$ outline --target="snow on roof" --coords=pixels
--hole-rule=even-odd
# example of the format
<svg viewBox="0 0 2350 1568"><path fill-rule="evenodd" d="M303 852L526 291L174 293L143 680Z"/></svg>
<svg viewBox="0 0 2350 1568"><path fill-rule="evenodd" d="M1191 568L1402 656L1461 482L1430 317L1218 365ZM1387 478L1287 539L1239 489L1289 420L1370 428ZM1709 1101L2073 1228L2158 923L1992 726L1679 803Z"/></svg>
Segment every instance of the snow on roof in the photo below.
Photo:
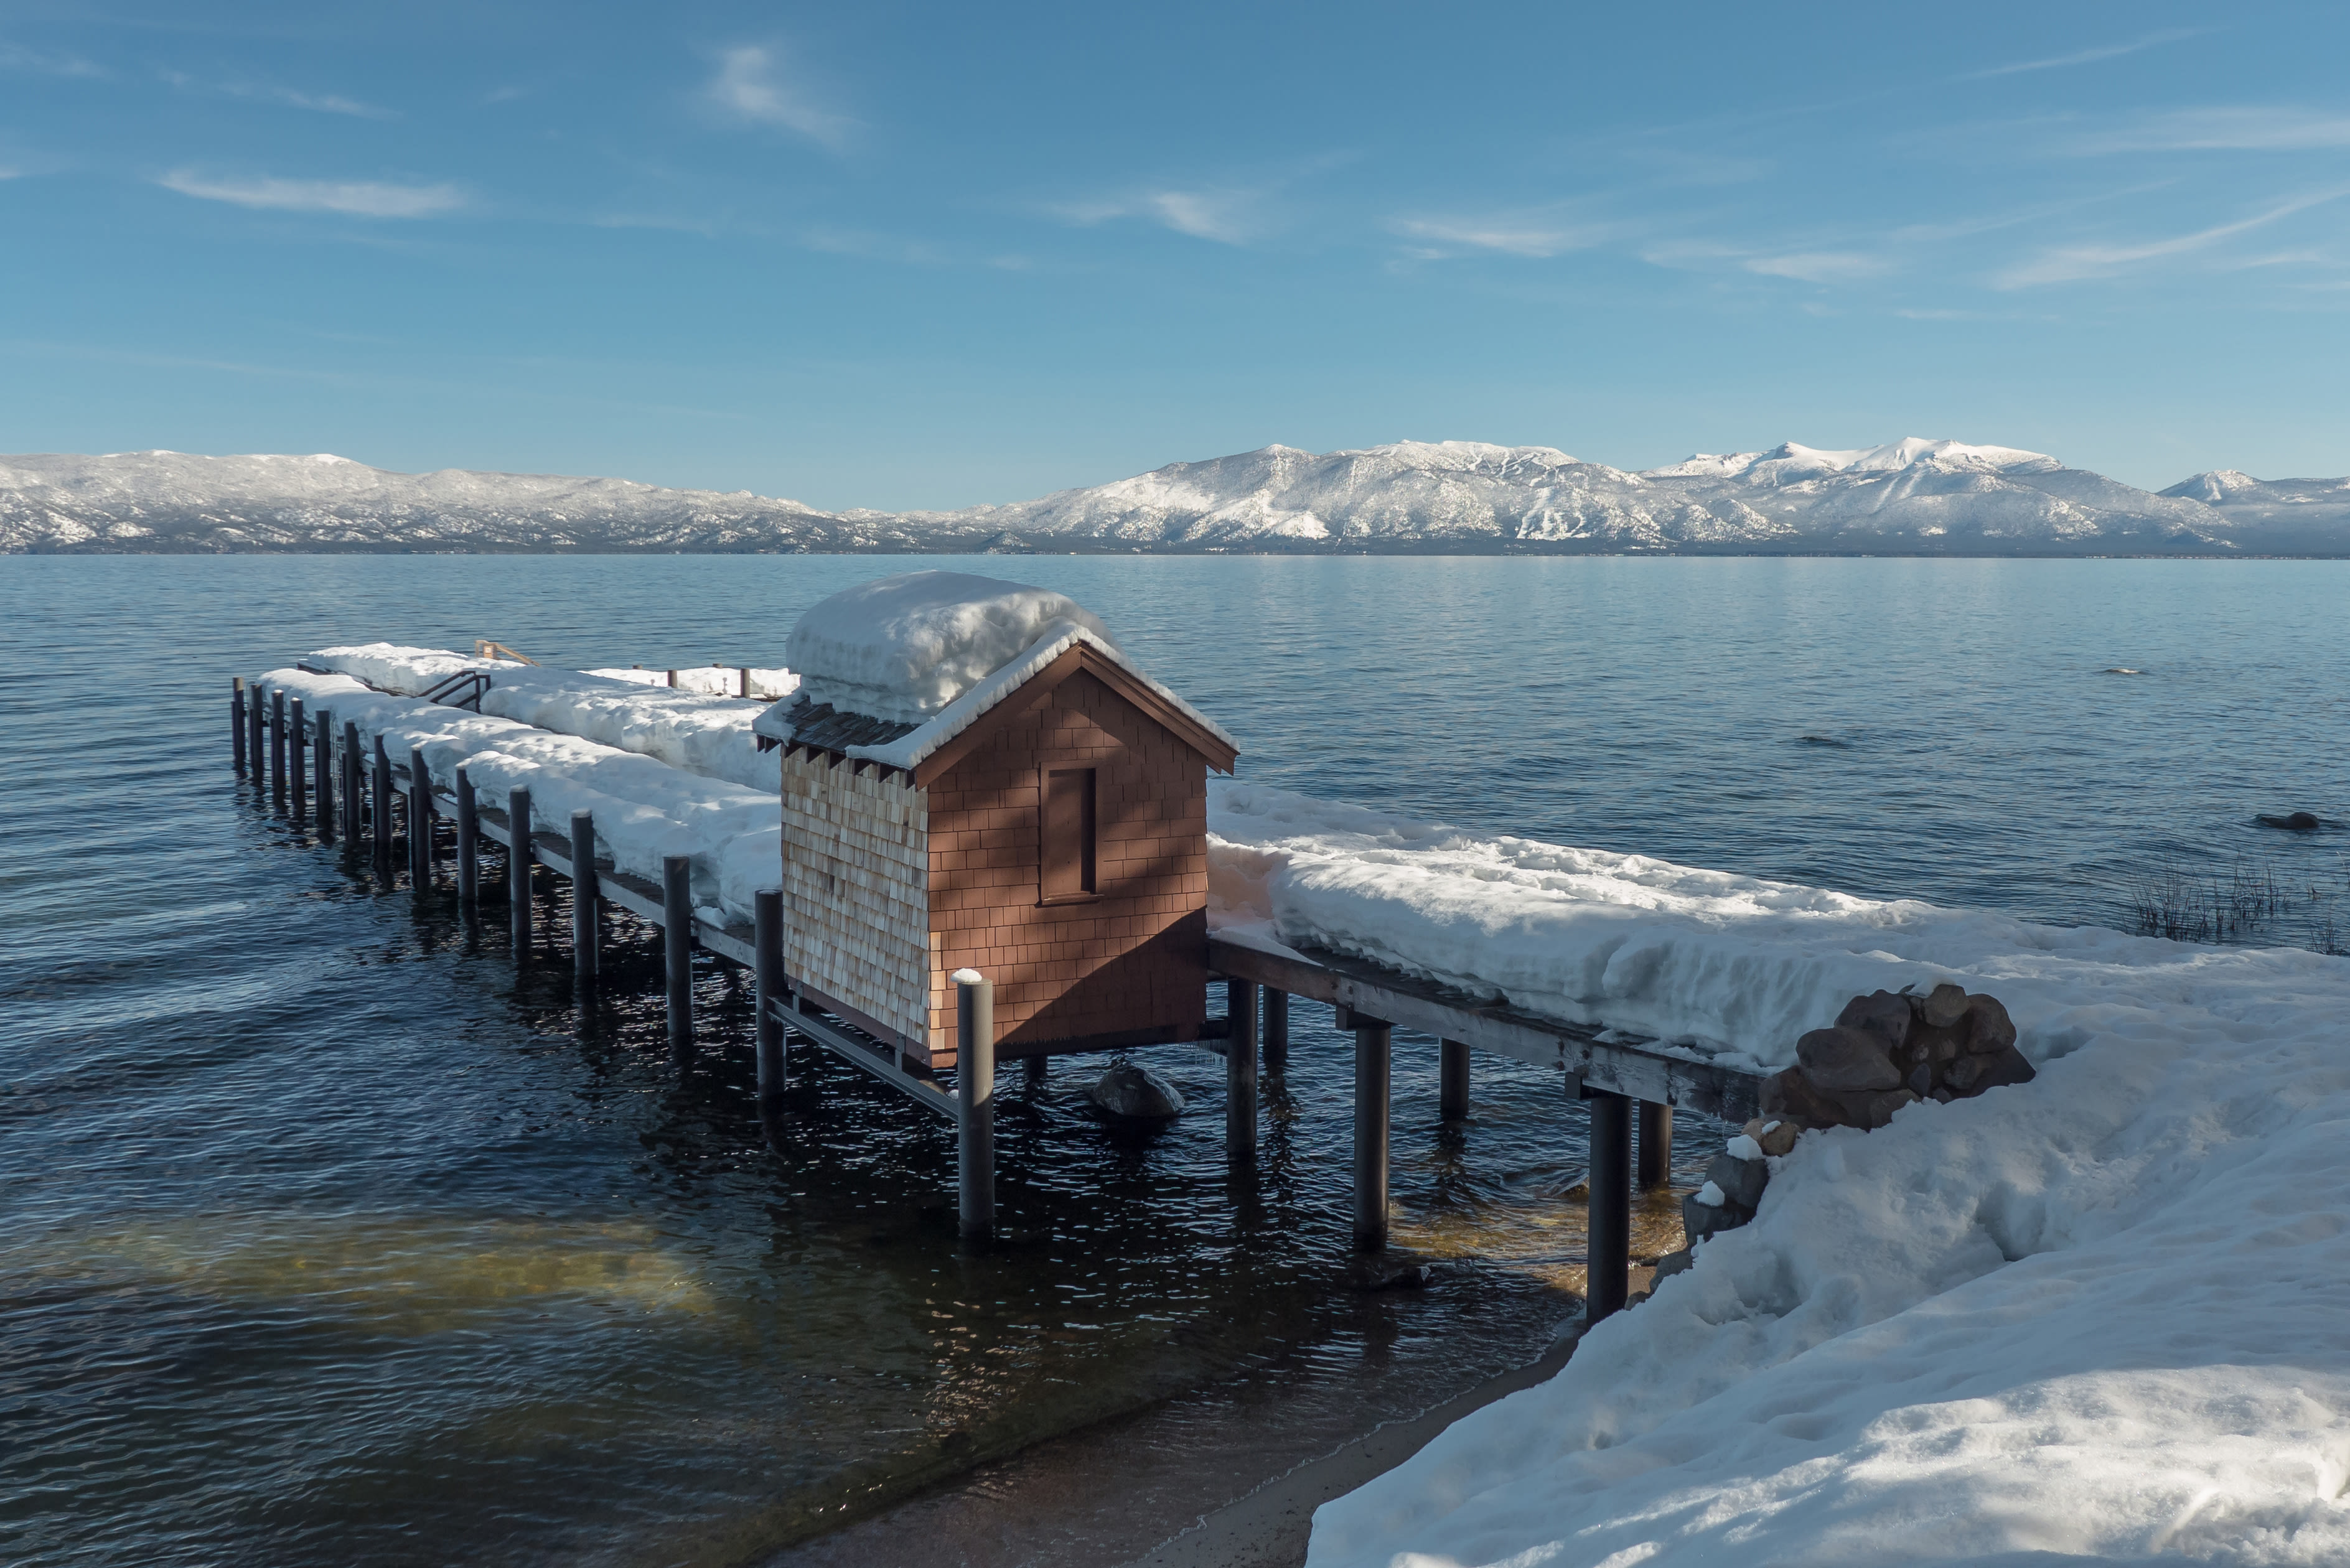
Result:
<svg viewBox="0 0 2350 1568"><path fill-rule="evenodd" d="M799 721L821 707L914 727L889 741L845 747L846 755L910 771L1076 645L1088 646L1225 743L1238 748L1227 732L1135 667L1099 618L1057 592L969 574L931 570L878 579L836 594L803 614L787 640L786 662L801 678L801 691L760 715L754 732L789 743Z"/></svg>

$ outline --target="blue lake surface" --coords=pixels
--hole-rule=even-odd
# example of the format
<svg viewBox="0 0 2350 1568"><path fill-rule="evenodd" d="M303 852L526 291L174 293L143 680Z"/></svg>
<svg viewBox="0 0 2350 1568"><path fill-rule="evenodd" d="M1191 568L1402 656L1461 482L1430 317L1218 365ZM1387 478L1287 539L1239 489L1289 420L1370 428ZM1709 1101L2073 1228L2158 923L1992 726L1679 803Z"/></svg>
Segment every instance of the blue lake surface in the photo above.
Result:
<svg viewBox="0 0 2350 1568"><path fill-rule="evenodd" d="M17 1563L694 1563L767 1561L813 1527L1095 1418L1105 1437L1046 1445L1055 1473L968 1486L973 1497L1052 1497L1054 1516L941 1541L939 1562L1104 1562L1149 1545L1221 1483L1273 1473L1380 1417L1417 1411L1535 1353L1573 1308L1581 1248L1582 1119L1551 1075L1481 1061L1474 1125L1437 1127L1433 1042L1399 1041L1395 1145L1399 1241L1448 1261L1436 1289L1368 1294L1347 1288L1348 1055L1323 1010L1302 1006L1288 1084L1270 1096L1260 1183L1230 1182L1221 1147L1221 1064L1183 1047L1146 1054L1191 1096L1195 1112L1155 1139L1118 1137L1083 1114L1076 1062L1032 1092L1011 1078L1000 1136L1007 1246L983 1261L955 1255L948 1131L845 1067L797 1053L790 1139L770 1151L754 1116L741 977L713 963L699 973L709 1049L681 1080L661 1035L658 948L624 934L608 1000L583 1012L558 962L525 966L442 902L375 891L230 774L227 683L336 641L504 642L552 665L776 664L797 612L848 582L932 563L1062 587L1103 616L1142 663L1240 737L1243 777L1468 825L1880 895L1999 908L2060 923L2126 921L2130 881L2162 865L2263 867L2288 897L2275 934L2308 941L2343 894L2350 836L2263 829L2261 812L2350 818L2344 564L1832 560L353 556L0 559L0 1559ZM1721 1134L1690 1124L1679 1163L1700 1165ZM1114 1452L1127 1494L1087 1488Z"/></svg>

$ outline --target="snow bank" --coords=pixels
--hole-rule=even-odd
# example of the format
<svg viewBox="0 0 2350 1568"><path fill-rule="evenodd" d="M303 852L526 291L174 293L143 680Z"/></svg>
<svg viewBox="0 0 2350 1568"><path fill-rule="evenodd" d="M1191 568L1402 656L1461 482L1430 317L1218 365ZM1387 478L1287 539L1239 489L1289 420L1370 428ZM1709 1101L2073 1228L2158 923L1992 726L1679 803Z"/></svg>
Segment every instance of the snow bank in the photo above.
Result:
<svg viewBox="0 0 2350 1568"><path fill-rule="evenodd" d="M797 674L786 669L749 669L750 689L746 694L743 690L743 670L733 666L683 667L675 670L676 689L712 696L743 698L768 703L795 692L799 683ZM632 667L626 669L599 669L584 671L589 676L629 682L635 685L670 689L670 670Z"/></svg>
<svg viewBox="0 0 2350 1568"><path fill-rule="evenodd" d="M1853 994L1951 981L2008 1001L2054 958L2126 968L2145 986L2147 1004L2193 1001L2210 952L2102 929L2044 927L1989 911L1945 909L1913 900L1878 900L1620 854L1469 832L1255 785L1210 782L1210 922L1245 940L1253 924L1291 947L1320 947L1368 960L1572 1023L1603 1025L1673 1043L1683 1052L1759 1071L1790 1064L1800 1034L1831 1022ZM2072 1034L2034 1034L2017 1012L2022 1050L2037 1062L2071 1048Z"/></svg>
<svg viewBox="0 0 2350 1568"><path fill-rule="evenodd" d="M631 676L665 681L665 671L576 671L464 657L449 651L378 643L318 649L306 656L305 663L353 676L390 692L414 696L468 669L488 672L493 684L481 701L484 712L653 758L692 773L773 794L780 792L780 758L758 753L751 727L760 710L743 701L647 683ZM762 670L754 674L781 696L797 685L789 670ZM690 672L737 679L732 670Z"/></svg>
<svg viewBox="0 0 2350 1568"><path fill-rule="evenodd" d="M841 710L901 722L921 723L1066 624L1083 628L1111 648L1118 646L1103 622L1063 594L969 574L930 569L878 579L839 592L803 613L787 639L786 659L812 700Z"/></svg>
<svg viewBox="0 0 2350 1568"><path fill-rule="evenodd" d="M2350 961L2296 950L2213 950L1725 877L1641 859L1490 838L1228 785L1211 805L1220 917L1388 957L1409 938L1461 962L1482 930L1513 978L1589 1015L1707 1032L1756 1054L1866 986L1943 973L2002 997L2042 1075L1972 1100L1904 1107L1882 1131L1808 1133L1782 1164L1752 1223L1702 1243L1691 1269L1589 1334L1558 1377L1460 1421L1409 1463L1316 1513L1309 1568L1463 1568L1469 1564L2017 1563L2169 1554L2241 1564L2350 1562L2350 1348L2340 1292L2350 1272L2350 1189L2339 1154L2350 1127Z"/></svg>
<svg viewBox="0 0 2350 1568"><path fill-rule="evenodd" d="M777 885L781 872L780 794L751 789L674 767L650 757L494 714L483 714L369 690L351 676L285 669L260 677L260 683L302 700L310 714L328 711L338 727L347 721L358 723L361 745L370 753L379 734L396 762L418 746L434 781L452 790L456 767L464 765L484 804L503 809L510 788L529 787L536 829L567 834L573 811L593 812L598 848L619 869L659 882L663 857L681 854L692 857L694 900L736 924L752 919L756 889Z"/></svg>

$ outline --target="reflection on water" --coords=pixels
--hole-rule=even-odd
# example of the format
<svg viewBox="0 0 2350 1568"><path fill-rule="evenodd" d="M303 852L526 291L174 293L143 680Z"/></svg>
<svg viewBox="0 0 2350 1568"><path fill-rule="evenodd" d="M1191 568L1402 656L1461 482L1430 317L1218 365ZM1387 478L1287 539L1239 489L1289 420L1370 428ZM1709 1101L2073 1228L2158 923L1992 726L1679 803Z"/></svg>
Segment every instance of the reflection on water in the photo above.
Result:
<svg viewBox="0 0 2350 1568"><path fill-rule="evenodd" d="M225 683L310 647L378 638L451 647L490 635L563 664L770 664L799 607L904 561L365 558L0 560L0 1560L12 1563L734 1563L1087 1420L1109 1424L1034 1451L1018 1497L1066 1502L1066 1531L980 1470L967 1496L1001 1509L971 1561L1098 1561L1117 1515L1192 1505L1200 1475L1240 1488L1371 1419L1410 1414L1541 1350L1582 1282L1584 1118L1554 1074L1480 1056L1473 1123L1438 1127L1435 1042L1399 1033L1395 1087L1395 1240L1440 1265L1430 1290L1363 1292L1347 1268L1350 1042L1302 1004L1254 1171L1238 1179L1222 1157L1221 1062L1182 1046L1141 1053L1194 1107L1156 1137L1116 1137L1086 1111L1077 1061L1034 1089L1007 1074L998 1116L1003 1245L984 1259L954 1249L950 1129L846 1064L797 1050L778 1150L757 1122L742 977L707 963L696 975L707 1050L681 1076L668 1058L655 941L616 919L603 997L581 1008L552 918L542 961L515 970L500 929L473 930L443 902L380 892L229 778ZM1497 828L1844 886L2067 916L2099 914L2103 868L2230 847L2244 790L2341 816L2343 660L2315 568L2005 563L1130 561L1034 558L1007 568L1099 609L1148 666L1243 737L1244 776ZM1940 607L1889 648L1842 608L1908 595ZM1671 1245L1669 1193L1640 1208L1636 1253ZM1722 1130L1683 1116L1676 1163L1692 1175ZM2126 683L2094 676L2116 662L2157 672Z"/></svg>

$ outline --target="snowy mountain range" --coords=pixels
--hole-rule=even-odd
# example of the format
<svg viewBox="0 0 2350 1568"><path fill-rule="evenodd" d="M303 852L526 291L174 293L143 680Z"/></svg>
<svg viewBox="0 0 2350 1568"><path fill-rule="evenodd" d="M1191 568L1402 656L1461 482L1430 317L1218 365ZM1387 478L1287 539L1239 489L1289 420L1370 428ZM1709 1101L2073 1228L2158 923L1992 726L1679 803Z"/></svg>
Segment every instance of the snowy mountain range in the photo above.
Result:
<svg viewBox="0 0 2350 1568"><path fill-rule="evenodd" d="M1866 450L1826 451L1789 443L1766 452L1703 455L1638 473L1577 459L1553 448L1413 441L1319 454L1277 445L1011 504L944 512L827 511L750 493L663 489L619 480L452 471L409 476L326 455L202 457L170 452L0 457L0 553L210 553L254 551L1087 552L1885 554L1995 556L2160 555L2350 555L2350 479L2261 481L2230 470L2202 473L2156 494L2024 450L1913 438Z"/></svg>

